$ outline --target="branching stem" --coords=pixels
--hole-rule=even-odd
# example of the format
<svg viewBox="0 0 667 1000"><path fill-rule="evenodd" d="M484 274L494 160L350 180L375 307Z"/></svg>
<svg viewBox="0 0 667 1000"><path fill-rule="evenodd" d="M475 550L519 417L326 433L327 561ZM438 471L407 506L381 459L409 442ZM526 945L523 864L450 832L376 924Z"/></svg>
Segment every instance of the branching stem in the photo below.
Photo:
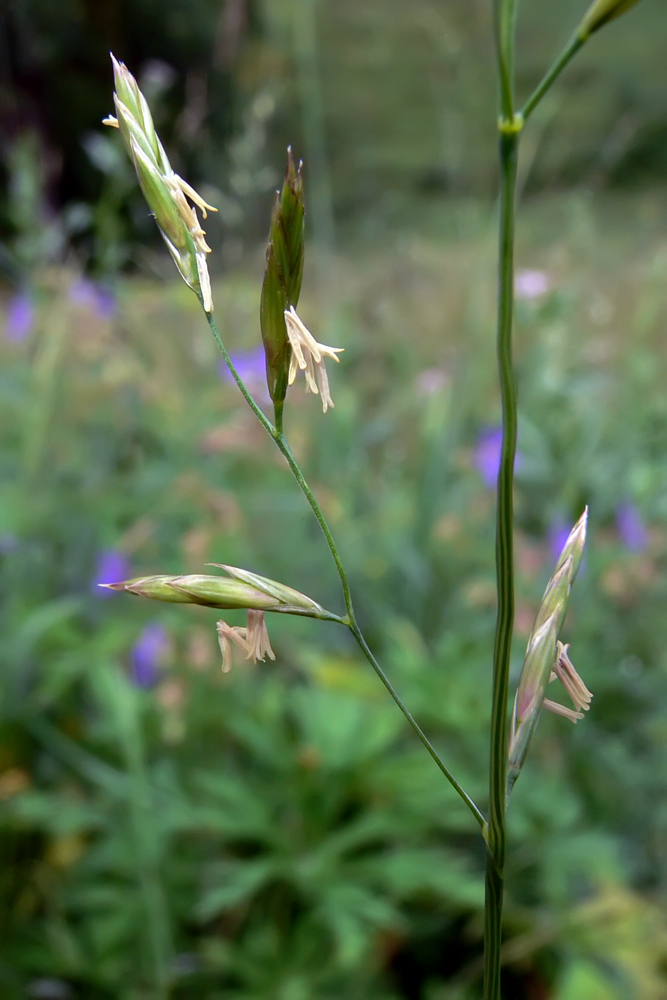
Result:
<svg viewBox="0 0 667 1000"><path fill-rule="evenodd" d="M559 56L554 62L523 107L520 113L521 118L526 121L560 75L586 41L577 31L571 38Z"/></svg>
<svg viewBox="0 0 667 1000"><path fill-rule="evenodd" d="M339 621L348 626L364 654L394 701L441 771L463 800L484 831L486 824L485 818L470 796L465 791L446 766L424 732L407 708L371 651L356 620L347 575L336 544L326 519L293 454L282 429L282 406L276 410L276 425L275 427L255 402L237 371L227 351L212 314L205 313L218 348L246 401L284 456L295 479L311 507L328 544L341 581L347 617Z"/></svg>

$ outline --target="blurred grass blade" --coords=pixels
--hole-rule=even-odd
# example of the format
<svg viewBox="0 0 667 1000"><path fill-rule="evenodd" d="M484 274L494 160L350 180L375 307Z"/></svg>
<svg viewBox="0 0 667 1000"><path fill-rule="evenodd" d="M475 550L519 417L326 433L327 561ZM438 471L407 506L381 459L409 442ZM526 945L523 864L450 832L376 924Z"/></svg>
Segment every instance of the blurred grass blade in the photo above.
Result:
<svg viewBox="0 0 667 1000"><path fill-rule="evenodd" d="M147 774L143 736L140 718L140 694L117 668L105 664L91 675L101 709L111 722L127 768L129 819L135 854L135 873L145 914L145 929L151 966L150 972L156 1000L166 1000L169 992L170 967L172 954L167 900L162 882L161 861L160 811L156 808Z"/></svg>

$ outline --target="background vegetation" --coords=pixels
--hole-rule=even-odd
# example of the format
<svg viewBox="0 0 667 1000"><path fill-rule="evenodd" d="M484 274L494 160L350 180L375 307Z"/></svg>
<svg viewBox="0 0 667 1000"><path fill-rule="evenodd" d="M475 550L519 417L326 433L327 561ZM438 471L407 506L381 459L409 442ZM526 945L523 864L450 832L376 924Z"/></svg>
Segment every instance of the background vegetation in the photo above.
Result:
<svg viewBox="0 0 667 1000"><path fill-rule="evenodd" d="M483 855L468 816L340 630L298 618L271 623L277 663L220 673L212 611L154 605L99 591L96 581L154 571L197 571L209 560L242 565L294 585L336 610L340 604L335 574L313 518L224 373L190 291L174 275L118 148L98 124L111 105L110 47L142 75L174 162L222 211L211 227L216 308L226 340L261 400L263 387L257 316L267 211L289 141L307 157L310 236L302 314L321 340L347 348L332 378L336 409L325 416L298 388L289 393L288 430L346 553L363 622L389 672L452 767L483 802L493 620L493 480L499 418L492 345L494 238L493 100L487 2L237 2L15 3L1 14L3 336L0 340L0 845L0 982L3 998L173 1000L464 1000L479 990ZM648 0L593 43L536 122L523 164L517 347L521 400L516 668L563 529L590 503L592 537L567 624L573 659L596 696L589 717L577 726L545 717L512 802L506 969L507 995L518 1000L661 1000L667 990L667 814L665 807L667 716L667 402L665 397L667 92L658 0ZM526 0L521 29L522 77L527 92L582 5Z"/></svg>

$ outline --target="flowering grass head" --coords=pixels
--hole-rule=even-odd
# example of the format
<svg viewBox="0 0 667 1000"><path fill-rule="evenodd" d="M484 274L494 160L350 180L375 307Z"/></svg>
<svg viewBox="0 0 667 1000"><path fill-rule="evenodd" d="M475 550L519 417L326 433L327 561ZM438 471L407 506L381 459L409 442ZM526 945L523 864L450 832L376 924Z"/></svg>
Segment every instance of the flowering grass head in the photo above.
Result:
<svg viewBox="0 0 667 1000"><path fill-rule="evenodd" d="M134 165L142 192L154 216L163 238L184 280L200 298L207 314L213 311L211 289L206 257L210 250L194 206L201 210L203 217L207 218L207 211L218 211L214 207L206 203L196 191L173 170L155 129L150 109L135 79L126 66L112 55L115 85L114 102L117 115L106 117L104 124L118 128Z"/></svg>
<svg viewBox="0 0 667 1000"><path fill-rule="evenodd" d="M515 698L511 725L508 764L507 795L509 795L523 765L543 706L576 722L582 716L581 709L587 710L591 696L576 672L567 654L568 647L557 641L564 620L572 587L582 561L587 531L587 510L585 510L567 538L541 601L530 636ZM544 698L547 686L555 678L560 679L575 705L575 711Z"/></svg>
<svg viewBox="0 0 667 1000"><path fill-rule="evenodd" d="M212 564L224 570L228 576L198 575L171 576L161 575L143 577L116 583L105 583L99 585L115 591L124 591L138 596L171 603L194 604L211 608L230 610L247 610L247 627L230 626L222 620L216 624L223 658L223 671L229 670L231 665L231 641L244 651L247 659L264 660L265 656L275 659L271 646L264 617L266 612L284 613L326 620L341 621L306 595L281 583L240 568L221 564Z"/></svg>

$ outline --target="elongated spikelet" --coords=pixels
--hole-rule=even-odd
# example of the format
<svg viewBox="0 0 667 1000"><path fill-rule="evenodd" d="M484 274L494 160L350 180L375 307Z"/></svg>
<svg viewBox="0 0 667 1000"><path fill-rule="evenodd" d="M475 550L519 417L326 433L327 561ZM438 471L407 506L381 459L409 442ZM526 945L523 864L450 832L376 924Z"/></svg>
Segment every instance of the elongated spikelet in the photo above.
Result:
<svg viewBox="0 0 667 1000"><path fill-rule="evenodd" d="M126 66L112 57L115 87L114 99L116 117L110 116L104 120L105 124L119 129L128 153L134 165L143 195L154 216L163 238L181 275L190 288L199 296L206 311L210 313L213 309L206 255L210 251L193 205L200 209L205 219L208 210L217 211L213 206L207 204L172 168L155 129L150 109L135 79Z"/></svg>
<svg viewBox="0 0 667 1000"><path fill-rule="evenodd" d="M620 16L637 4L640 0L595 0L582 21L578 31L579 37L584 40L612 20Z"/></svg>
<svg viewBox="0 0 667 1000"><path fill-rule="evenodd" d="M238 568L229 566L220 566L228 573L228 577L198 574L175 576L160 575L143 577L121 582L101 585L113 590L127 592L138 596L171 603L186 603L221 609L244 609L292 614L320 619L336 619L333 615L309 597L285 585Z"/></svg>
<svg viewBox="0 0 667 1000"><path fill-rule="evenodd" d="M586 508L567 539L545 591L530 636L515 698L511 725L508 758L507 796L508 797L524 763L539 717L545 698L546 689L551 679L557 659L557 641L566 613L572 586L582 561L586 537L588 512Z"/></svg>
<svg viewBox="0 0 667 1000"><path fill-rule="evenodd" d="M281 190L277 192L272 212L260 306L260 324L266 359L267 380L270 395L275 405L281 406L286 395L292 353L284 315L285 311L298 303L304 267L304 205L302 164L295 166L292 151L287 149L287 169Z"/></svg>

